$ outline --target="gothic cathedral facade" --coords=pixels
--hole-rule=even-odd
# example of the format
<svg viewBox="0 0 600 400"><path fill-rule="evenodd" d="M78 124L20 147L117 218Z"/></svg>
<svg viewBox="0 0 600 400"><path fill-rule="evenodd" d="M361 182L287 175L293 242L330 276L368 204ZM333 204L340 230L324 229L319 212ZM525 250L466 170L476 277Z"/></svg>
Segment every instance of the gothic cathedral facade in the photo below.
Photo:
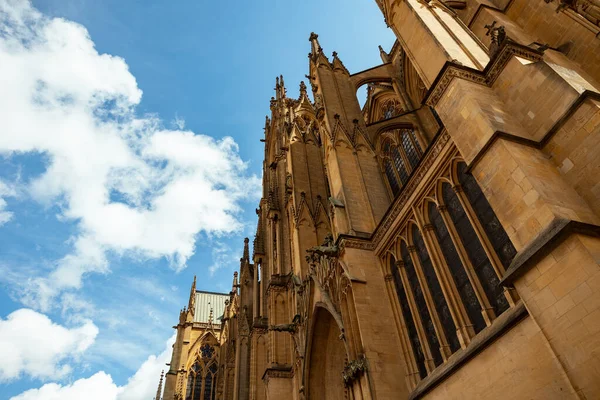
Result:
<svg viewBox="0 0 600 400"><path fill-rule="evenodd" d="M307 84L301 82L299 98L287 98L283 77L278 78L264 132L263 196L257 209L258 223L252 250L246 238L239 274L235 274L231 292L223 295L192 291L188 307L181 312L172 357L165 379L164 400L240 400L529 399L600 399L600 0L377 0L385 20L398 39L388 53L380 48L382 63L362 72L349 72L336 52L328 58L314 33L310 35ZM367 100L362 108L355 93L366 84Z"/></svg>

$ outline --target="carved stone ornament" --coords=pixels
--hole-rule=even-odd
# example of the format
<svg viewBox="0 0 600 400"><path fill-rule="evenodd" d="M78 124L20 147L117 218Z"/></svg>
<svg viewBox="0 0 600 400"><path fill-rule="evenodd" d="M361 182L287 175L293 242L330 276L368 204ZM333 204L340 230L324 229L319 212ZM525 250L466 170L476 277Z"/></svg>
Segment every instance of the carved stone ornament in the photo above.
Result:
<svg viewBox="0 0 600 400"><path fill-rule="evenodd" d="M506 39L506 32L504 26L496 26L497 21L493 21L492 25L485 25L485 29L487 30L486 35L491 37L490 56L493 57L497 54L501 46Z"/></svg>
<svg viewBox="0 0 600 400"><path fill-rule="evenodd" d="M556 11L559 12L566 9L570 9L574 11L596 26L600 27L600 0L559 0L557 1L558 5ZM545 0L546 3L552 3L556 1L556 0Z"/></svg>
<svg viewBox="0 0 600 400"><path fill-rule="evenodd" d="M353 382L360 378L364 373L367 369L367 365L365 356L363 355L356 360L352 360L348 363L347 363L342 372L342 376L345 386L351 386Z"/></svg>
<svg viewBox="0 0 600 400"><path fill-rule="evenodd" d="M336 311L340 312L340 304L347 291L351 284L349 278L341 266L338 260L339 254L339 248L334 242L332 234L327 234L324 241L323 245L308 249L306 259L309 265L309 274L323 292L328 295L331 300Z"/></svg>

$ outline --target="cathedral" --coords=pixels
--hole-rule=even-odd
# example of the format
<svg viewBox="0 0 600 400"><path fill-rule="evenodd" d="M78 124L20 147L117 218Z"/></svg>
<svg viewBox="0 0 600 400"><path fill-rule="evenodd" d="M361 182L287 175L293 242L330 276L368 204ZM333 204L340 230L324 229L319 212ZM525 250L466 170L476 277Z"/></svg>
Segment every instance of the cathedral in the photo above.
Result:
<svg viewBox="0 0 600 400"><path fill-rule="evenodd" d="M382 63L364 71L349 71L337 53L328 53L320 46L318 34L310 33L307 76L298 98L288 98L283 77L278 77L264 129L263 196L256 210L258 222L253 244L247 238L229 294L197 291L194 281L187 306L180 312L171 361L164 377L164 400L209 400L600 399L600 0L376 0L385 22L398 39L391 49L379 48ZM362 108L355 93L366 88L367 98Z"/></svg>

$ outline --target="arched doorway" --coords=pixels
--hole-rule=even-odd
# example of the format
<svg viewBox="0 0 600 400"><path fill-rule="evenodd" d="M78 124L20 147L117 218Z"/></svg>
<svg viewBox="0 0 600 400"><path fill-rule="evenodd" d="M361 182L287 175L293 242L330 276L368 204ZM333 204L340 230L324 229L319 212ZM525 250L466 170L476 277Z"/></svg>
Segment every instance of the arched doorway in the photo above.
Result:
<svg viewBox="0 0 600 400"><path fill-rule="evenodd" d="M342 378L342 373L346 359L346 353L344 345L340 337L340 330L336 322L330 312L323 308L319 307L314 315L315 320L310 349L308 389L309 400L327 399L328 400L343 400L345 397L345 390Z"/></svg>

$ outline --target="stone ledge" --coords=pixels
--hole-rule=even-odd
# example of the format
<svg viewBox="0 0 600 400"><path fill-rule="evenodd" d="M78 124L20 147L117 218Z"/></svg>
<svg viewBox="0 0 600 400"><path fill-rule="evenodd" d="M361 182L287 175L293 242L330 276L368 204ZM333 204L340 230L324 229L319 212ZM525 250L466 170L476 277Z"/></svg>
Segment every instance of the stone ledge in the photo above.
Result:
<svg viewBox="0 0 600 400"><path fill-rule="evenodd" d="M500 281L500 284L506 286L510 285L520 276L524 273L540 259L548 254L572 234L581 234L591 236L600 237L600 226L566 219L554 219L546 229L545 229L515 256L509 267Z"/></svg>
<svg viewBox="0 0 600 400"><path fill-rule="evenodd" d="M518 322L529 315L522 301L520 301L516 306L506 311L502 314L493 322L491 326L486 328L476 335L466 349L459 350L455 353L443 364L438 367L428 376L419 383L410 395L408 399L413 400L419 399L454 373L465 363L492 344L497 339L507 332Z"/></svg>
<svg viewBox="0 0 600 400"><path fill-rule="evenodd" d="M288 379L294 377L294 371L291 365L272 364L272 366L266 369L261 379L267 383L270 378L281 378Z"/></svg>
<svg viewBox="0 0 600 400"><path fill-rule="evenodd" d="M551 139L560 129L577 111L585 101L589 99L593 100L600 101L600 93L588 90L584 90L554 125L547 132L540 141L537 141L502 131L495 131L492 135L477 153L467 167L467 172L471 171L495 142L500 139L518 143L522 145L532 147L538 149L543 149Z"/></svg>

